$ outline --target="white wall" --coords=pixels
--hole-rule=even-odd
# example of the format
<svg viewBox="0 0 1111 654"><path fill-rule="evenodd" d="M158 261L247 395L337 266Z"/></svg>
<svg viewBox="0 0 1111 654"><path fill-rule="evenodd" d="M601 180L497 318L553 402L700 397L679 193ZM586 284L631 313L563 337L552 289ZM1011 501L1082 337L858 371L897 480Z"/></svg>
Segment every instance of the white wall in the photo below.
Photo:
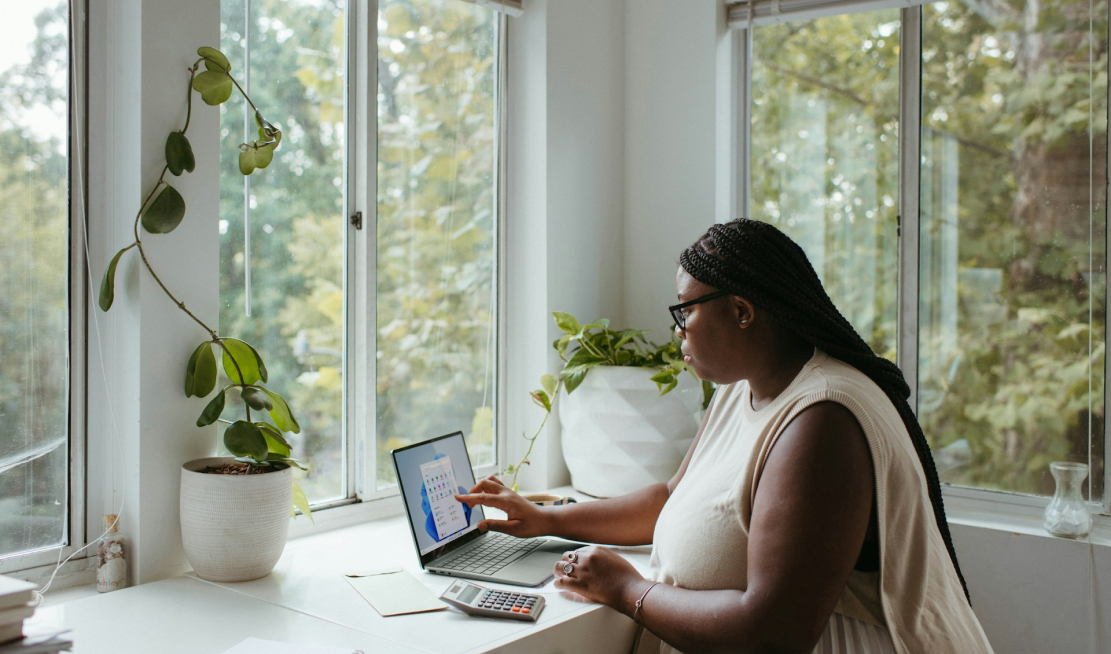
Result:
<svg viewBox="0 0 1111 654"><path fill-rule="evenodd" d="M553 311L568 312L585 321L607 316L616 325L624 324L623 303L624 126L624 0L537 0L529 2L525 16L510 21L508 181L507 395L507 429L511 461L519 460L527 445L520 435L534 433L544 414L529 401L528 392L539 387L541 374L560 370L560 362L550 343L559 336L551 315ZM520 482L522 488L550 488L570 481L559 450L558 416L553 416L539 439Z"/></svg>
<svg viewBox="0 0 1111 654"><path fill-rule="evenodd" d="M625 49L626 65L625 265L624 269L625 313L630 327L655 330L656 339L667 338L671 322L665 307L676 302L675 276L679 253L715 222L716 141L715 104L719 15L722 11L719 0L636 0L627 4Z"/></svg>
<svg viewBox="0 0 1111 654"><path fill-rule="evenodd" d="M116 0L90 3L89 30L89 212L92 291L89 316L88 465L91 479L104 481L89 487L89 539L101 534L101 515L124 504L120 530L130 541L129 565L133 584L179 575L188 569L181 543L178 510L178 485L181 463L211 453L216 428L198 429L193 425L205 402L183 398L184 362L207 334L177 309L140 264L137 249L126 253L117 268L115 302L109 314L101 313L94 300L104 268L116 251L132 242L134 218L162 169L166 136L184 125L188 72L198 46L219 44L219 1ZM218 111L196 100L188 134L196 159L195 173L165 179L183 194L189 211L173 234L158 236L140 233L148 256L163 282L199 317L215 327L218 314Z"/></svg>

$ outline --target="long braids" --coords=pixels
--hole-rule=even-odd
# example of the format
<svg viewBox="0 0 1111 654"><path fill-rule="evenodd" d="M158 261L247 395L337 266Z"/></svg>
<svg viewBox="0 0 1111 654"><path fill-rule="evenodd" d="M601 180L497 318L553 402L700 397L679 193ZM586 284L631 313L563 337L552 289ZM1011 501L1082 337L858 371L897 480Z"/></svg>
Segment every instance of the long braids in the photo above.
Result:
<svg viewBox="0 0 1111 654"><path fill-rule="evenodd" d="M966 596L970 600L967 585L959 566L945 514L939 478L929 446L908 401L910 389L900 369L887 359L877 356L832 303L803 250L780 230L768 223L741 218L728 223L715 225L697 242L680 254L680 264L694 279L713 287L742 295L769 312L777 322L828 354L860 370L881 388L896 408L910 436L924 472L936 522Z"/></svg>

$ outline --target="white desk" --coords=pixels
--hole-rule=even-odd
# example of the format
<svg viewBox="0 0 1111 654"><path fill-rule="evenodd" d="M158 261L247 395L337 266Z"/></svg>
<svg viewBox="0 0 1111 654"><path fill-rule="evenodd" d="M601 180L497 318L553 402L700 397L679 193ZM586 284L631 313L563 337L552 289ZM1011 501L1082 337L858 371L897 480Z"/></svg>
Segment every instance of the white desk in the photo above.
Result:
<svg viewBox="0 0 1111 654"><path fill-rule="evenodd" d="M116 654L134 652L217 654L250 636L293 643L346 646L371 654L390 653L476 654L480 652L552 654L625 654L631 647L635 626L631 620L606 607L545 587L546 606L537 623L469 617L453 610L383 618L344 580L343 573L393 566L403 566L438 596L450 583L452 578L421 572L405 517L399 516L291 541L273 573L257 581L220 585L187 576L73 601L37 611L33 621L70 628L76 654ZM648 553L622 552L641 571L647 568Z"/></svg>

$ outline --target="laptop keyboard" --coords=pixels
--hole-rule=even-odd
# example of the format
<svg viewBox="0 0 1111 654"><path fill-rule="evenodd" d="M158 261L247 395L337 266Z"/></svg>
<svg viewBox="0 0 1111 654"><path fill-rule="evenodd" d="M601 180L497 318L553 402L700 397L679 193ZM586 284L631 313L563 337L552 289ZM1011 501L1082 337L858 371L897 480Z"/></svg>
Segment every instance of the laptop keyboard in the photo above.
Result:
<svg viewBox="0 0 1111 654"><path fill-rule="evenodd" d="M530 553L544 543L546 539L522 539L491 531L476 547L442 561L437 561L435 565L439 569L477 574L490 574L498 571L506 566Z"/></svg>

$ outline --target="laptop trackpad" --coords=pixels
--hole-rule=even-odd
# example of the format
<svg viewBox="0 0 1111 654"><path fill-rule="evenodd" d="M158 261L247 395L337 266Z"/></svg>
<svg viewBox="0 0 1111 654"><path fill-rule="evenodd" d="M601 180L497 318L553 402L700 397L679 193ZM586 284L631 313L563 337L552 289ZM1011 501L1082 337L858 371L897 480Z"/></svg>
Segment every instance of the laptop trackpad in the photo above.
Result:
<svg viewBox="0 0 1111 654"><path fill-rule="evenodd" d="M497 577L532 579L539 579L531 585L538 585L554 574L555 563L560 560L565 552L585 546L585 544L553 539L542 545L523 558L515 561L497 573Z"/></svg>

